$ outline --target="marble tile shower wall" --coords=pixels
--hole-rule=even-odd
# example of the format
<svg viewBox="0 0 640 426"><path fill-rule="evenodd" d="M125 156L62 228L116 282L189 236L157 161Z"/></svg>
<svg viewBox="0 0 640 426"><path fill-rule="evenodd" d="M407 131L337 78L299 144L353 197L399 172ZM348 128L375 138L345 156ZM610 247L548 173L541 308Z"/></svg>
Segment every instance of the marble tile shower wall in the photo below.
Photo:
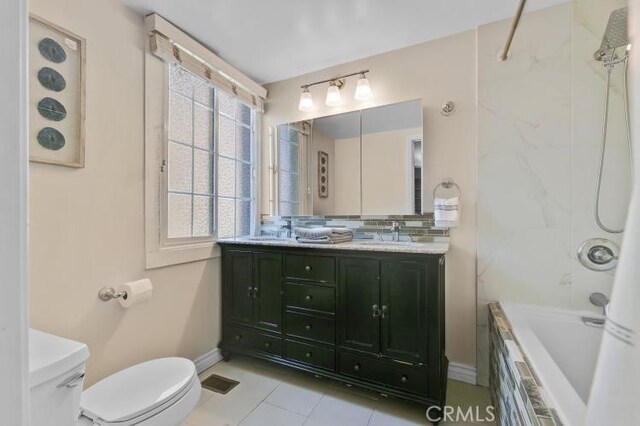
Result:
<svg viewBox="0 0 640 426"><path fill-rule="evenodd" d="M392 223L397 222L401 227L400 235L404 237L410 237L415 240L435 241L448 237L449 233L448 229L434 229L433 213L424 215L382 216L303 216L291 217L283 216L279 217L263 216L261 226L262 235L273 235L277 233L291 220L293 227L317 227L321 226L334 227L346 227L354 230L354 237L358 239L371 239L381 235L386 239L390 237Z"/></svg>
<svg viewBox="0 0 640 426"><path fill-rule="evenodd" d="M595 291L611 292L612 274L589 272L578 263L575 254L582 241L594 237L604 237L619 241L618 237L605 234L598 230L593 219L592 203L603 110L604 82L601 64L593 60L593 53L598 47L611 10L624 6L624 0L577 0L528 14L523 17L508 61L496 62L496 54L501 48L510 23L506 20L478 28L478 175L477 236L477 374L479 383L487 385L488 365L488 318L487 303L494 300L548 305L589 310L588 293ZM617 224L623 223L626 206L623 195L629 190L623 185L615 186L611 182L624 182L625 163L622 159L625 140L620 133L623 121L616 121L611 134L612 148L605 187L604 214L608 221ZM621 105L620 76L613 75L615 86L612 92L611 105ZM623 111L615 106L611 114L621 120Z"/></svg>

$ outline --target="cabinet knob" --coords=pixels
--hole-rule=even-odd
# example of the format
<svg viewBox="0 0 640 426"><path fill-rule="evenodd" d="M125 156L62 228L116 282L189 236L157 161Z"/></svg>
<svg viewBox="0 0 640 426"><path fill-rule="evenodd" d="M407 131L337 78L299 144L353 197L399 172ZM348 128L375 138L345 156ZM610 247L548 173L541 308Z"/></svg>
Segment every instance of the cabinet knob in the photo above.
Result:
<svg viewBox="0 0 640 426"><path fill-rule="evenodd" d="M265 348L270 348L271 346L271 342L265 342L264 344Z"/></svg>
<svg viewBox="0 0 640 426"><path fill-rule="evenodd" d="M311 353L313 352L306 352L305 355L306 358L311 358L313 354Z"/></svg>
<svg viewBox="0 0 640 426"><path fill-rule="evenodd" d="M306 295L305 298L306 301L311 301L313 299L312 295Z"/></svg>
<svg viewBox="0 0 640 426"><path fill-rule="evenodd" d="M312 325L310 324L308 324L304 327L306 328L304 329L308 331L312 329Z"/></svg>
<svg viewBox="0 0 640 426"><path fill-rule="evenodd" d="M235 340L239 340L243 337L242 336L238 334L234 336Z"/></svg>
<svg viewBox="0 0 640 426"><path fill-rule="evenodd" d="M381 313L380 312L379 306L376 304L375 303L372 307L372 317L374 318L379 317Z"/></svg>
<svg viewBox="0 0 640 426"><path fill-rule="evenodd" d="M308 265L306 267L305 265L305 269L308 273L309 272L312 270L312 267Z"/></svg>
<svg viewBox="0 0 640 426"><path fill-rule="evenodd" d="M252 297L253 289L253 287L248 287L247 292L248 297Z"/></svg>
<svg viewBox="0 0 640 426"><path fill-rule="evenodd" d="M354 370L356 371L360 371L361 369L361 365L358 363L357 362L354 366Z"/></svg>
<svg viewBox="0 0 640 426"><path fill-rule="evenodd" d="M401 378L401 382L403 383L407 383L408 381L408 377L405 375L404 374Z"/></svg>

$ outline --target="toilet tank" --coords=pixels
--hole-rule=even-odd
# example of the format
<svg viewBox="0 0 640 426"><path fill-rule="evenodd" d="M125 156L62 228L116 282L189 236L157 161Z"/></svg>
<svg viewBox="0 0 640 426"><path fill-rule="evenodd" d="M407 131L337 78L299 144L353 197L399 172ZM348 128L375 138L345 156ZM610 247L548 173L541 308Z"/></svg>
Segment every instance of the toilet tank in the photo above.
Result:
<svg viewBox="0 0 640 426"><path fill-rule="evenodd" d="M86 362L89 357L89 350L85 344L36 330L29 329L29 373L31 426L75 425L78 418Z"/></svg>

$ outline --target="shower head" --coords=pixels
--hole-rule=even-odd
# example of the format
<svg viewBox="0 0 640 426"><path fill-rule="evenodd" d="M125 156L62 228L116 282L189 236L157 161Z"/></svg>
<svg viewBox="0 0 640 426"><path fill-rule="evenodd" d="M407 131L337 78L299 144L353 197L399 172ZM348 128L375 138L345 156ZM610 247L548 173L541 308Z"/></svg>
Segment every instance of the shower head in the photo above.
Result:
<svg viewBox="0 0 640 426"><path fill-rule="evenodd" d="M610 16L600 47L594 54L594 59L599 61L603 60L606 54L619 47L626 46L629 44L629 40L627 30L627 15L628 9L626 7L612 11Z"/></svg>

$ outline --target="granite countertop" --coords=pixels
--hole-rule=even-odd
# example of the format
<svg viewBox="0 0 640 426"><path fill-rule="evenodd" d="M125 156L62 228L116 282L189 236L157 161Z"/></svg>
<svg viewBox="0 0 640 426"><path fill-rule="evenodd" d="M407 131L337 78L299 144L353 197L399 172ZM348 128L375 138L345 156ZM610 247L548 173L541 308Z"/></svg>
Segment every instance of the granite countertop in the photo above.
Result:
<svg viewBox="0 0 640 426"><path fill-rule="evenodd" d="M334 250L369 251L384 252L426 254L443 254L447 252L449 248L449 242L399 242L364 240L354 240L350 242L331 244L318 244L300 243L292 238L284 238L266 237L248 237L219 239L218 243L225 244L254 245L311 248Z"/></svg>

